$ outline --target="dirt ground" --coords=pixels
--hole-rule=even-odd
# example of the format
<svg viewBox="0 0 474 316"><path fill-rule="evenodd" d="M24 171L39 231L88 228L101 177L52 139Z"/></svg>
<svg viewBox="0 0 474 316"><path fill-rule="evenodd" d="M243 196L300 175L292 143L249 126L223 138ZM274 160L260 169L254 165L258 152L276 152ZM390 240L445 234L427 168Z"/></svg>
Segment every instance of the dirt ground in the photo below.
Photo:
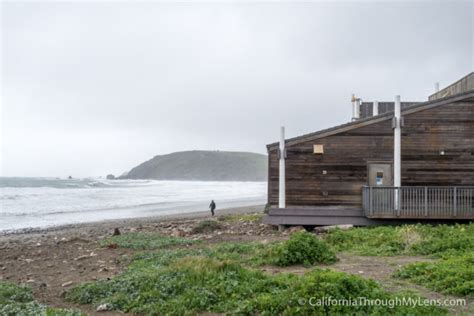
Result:
<svg viewBox="0 0 474 316"><path fill-rule="evenodd" d="M110 311L98 313L92 306L74 305L64 299L65 292L73 286L85 282L110 278L119 273L127 266L128 260L136 251L129 249L111 249L100 246L99 241L112 233L116 226L123 232L149 231L176 236L184 236L204 240L204 243L216 243L224 241L271 241L289 238L290 231L280 232L272 227L256 222L223 222L223 228L209 234L189 235L190 228L202 219L202 216L173 219L162 219L101 224L89 224L26 234L0 236L0 280L29 284L33 289L36 299L40 302L53 307L75 307L90 315L119 315L123 313ZM398 268L409 263L430 260L422 257L365 257L341 252L338 256L339 261L328 268L378 280L382 286L391 291L397 291L408 287L428 298L446 298L448 297L409 283L391 278L391 274ZM278 268L266 266L261 268L266 273L290 272L300 274L307 272L307 268L300 266L288 268ZM451 309L454 314L460 313L469 314L473 311L473 303L469 301L469 306ZM247 212L254 212L259 209L249 208Z"/></svg>

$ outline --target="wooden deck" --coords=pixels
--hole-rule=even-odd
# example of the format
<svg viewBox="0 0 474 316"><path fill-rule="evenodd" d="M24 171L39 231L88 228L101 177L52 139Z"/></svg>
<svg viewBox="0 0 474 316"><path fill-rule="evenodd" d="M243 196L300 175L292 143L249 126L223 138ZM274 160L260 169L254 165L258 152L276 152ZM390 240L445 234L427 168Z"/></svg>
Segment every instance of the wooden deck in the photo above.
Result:
<svg viewBox="0 0 474 316"><path fill-rule="evenodd" d="M416 223L420 222L427 223L445 223L455 220L461 222L463 221L455 218L449 219L426 219L422 218L416 219L378 219L368 218L364 215L364 211L360 208L348 206L323 206L305 207L291 206L283 209L279 208L270 208L268 213L263 219L263 223L274 225L286 225L290 226L301 225L315 226L340 225L350 224L356 226L368 226L386 224L394 225L408 223Z"/></svg>
<svg viewBox="0 0 474 316"><path fill-rule="evenodd" d="M365 216L362 208L339 206L322 206L320 207L289 207L284 209L276 208L271 208L266 216L264 217L263 222L267 224L280 225L337 225L350 224L358 226L364 226L380 224L380 221L373 220L366 217Z"/></svg>

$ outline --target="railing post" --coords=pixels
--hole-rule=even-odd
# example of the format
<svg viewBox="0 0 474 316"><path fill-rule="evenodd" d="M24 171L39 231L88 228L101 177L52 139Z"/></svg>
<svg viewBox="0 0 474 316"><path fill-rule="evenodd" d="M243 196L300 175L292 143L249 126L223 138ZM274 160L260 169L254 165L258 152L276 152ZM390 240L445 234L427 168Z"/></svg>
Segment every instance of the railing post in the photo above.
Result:
<svg viewBox="0 0 474 316"><path fill-rule="evenodd" d="M373 188L371 185L369 188L369 212L370 216L373 216Z"/></svg>
<svg viewBox="0 0 474 316"><path fill-rule="evenodd" d="M454 187L453 190L453 217L456 217L457 215L457 187Z"/></svg>
<svg viewBox="0 0 474 316"><path fill-rule="evenodd" d="M425 187L424 190L424 214L426 218L428 215L428 187Z"/></svg>
<svg viewBox="0 0 474 316"><path fill-rule="evenodd" d="M397 216L398 217L400 217L401 207L400 203L401 197L400 199L401 191L401 187L396 187L395 190L395 205Z"/></svg>

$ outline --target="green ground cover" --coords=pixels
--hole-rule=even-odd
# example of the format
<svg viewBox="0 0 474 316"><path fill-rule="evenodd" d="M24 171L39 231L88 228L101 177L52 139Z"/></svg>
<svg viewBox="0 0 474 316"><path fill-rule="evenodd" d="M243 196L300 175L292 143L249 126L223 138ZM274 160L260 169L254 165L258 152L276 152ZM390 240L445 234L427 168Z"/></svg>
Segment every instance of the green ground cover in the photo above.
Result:
<svg viewBox="0 0 474 316"><path fill-rule="evenodd" d="M150 250L159 249L171 246L183 245L187 245L200 242L186 238L167 236L153 233L137 232L122 234L121 235L109 237L101 241L101 245L104 246L115 245L119 247L135 249L136 250Z"/></svg>
<svg viewBox="0 0 474 316"><path fill-rule="evenodd" d="M394 276L403 279L407 279L413 282L424 286L440 293L449 294L460 296L466 296L474 298L474 254L470 253L455 257L450 257L434 262L421 262L408 265L398 270Z"/></svg>
<svg viewBox="0 0 474 316"><path fill-rule="evenodd" d="M425 225L382 226L362 228L355 228L347 230L336 229L331 231L325 236L325 240L332 246L335 251L351 251L361 255L376 256L411 255L425 255L435 257L446 257L459 255L468 252L474 252L474 223L461 225L439 225L437 226Z"/></svg>
<svg viewBox="0 0 474 316"><path fill-rule="evenodd" d="M30 287L22 285L18 285L8 282L0 282L0 315L5 316L47 316L79 316L83 315L80 311L69 309L60 309L48 307L35 301Z"/></svg>
<svg viewBox="0 0 474 316"><path fill-rule="evenodd" d="M67 299L77 303L98 305L105 304L111 309L127 312L150 314L187 315L205 312L248 315L274 315L278 314L291 315L311 314L316 315L326 314L331 315L349 314L356 315L385 315L389 313L396 315L443 315L447 311L439 307L383 306L345 306L308 304L307 300L312 297L315 301L330 297L336 299L354 299L359 298L393 300L397 298L411 297L416 299L416 295L408 293L390 293L384 290L374 281L348 274L319 268L313 268L303 275L280 273L273 275L266 274L255 267L285 262L285 265L304 263L309 264L322 261L328 263L334 260L327 245L310 233L301 232L292 235L288 241L263 245L259 243L224 243L206 247L164 249L154 252L144 252L134 257L126 271L110 280L87 283L77 286L67 294ZM322 250L330 252L323 254Z"/></svg>

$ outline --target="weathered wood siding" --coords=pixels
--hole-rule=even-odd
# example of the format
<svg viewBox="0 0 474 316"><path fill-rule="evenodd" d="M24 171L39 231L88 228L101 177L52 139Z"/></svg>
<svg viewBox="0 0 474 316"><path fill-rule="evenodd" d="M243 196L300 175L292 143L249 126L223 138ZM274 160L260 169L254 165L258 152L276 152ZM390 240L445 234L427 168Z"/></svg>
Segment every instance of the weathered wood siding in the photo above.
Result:
<svg viewBox="0 0 474 316"><path fill-rule="evenodd" d="M367 161L393 161L393 132L390 119L326 137L299 143L287 146L286 175L286 194L288 206L340 205L362 205L362 186L367 185ZM452 186L457 185L474 185L474 103L462 102L449 104L404 115L406 125L402 130L402 185ZM269 148L269 177L268 200L271 205L278 205L278 151L275 145ZM324 155L313 154L313 144L324 144ZM446 155L439 155L442 149Z"/></svg>

